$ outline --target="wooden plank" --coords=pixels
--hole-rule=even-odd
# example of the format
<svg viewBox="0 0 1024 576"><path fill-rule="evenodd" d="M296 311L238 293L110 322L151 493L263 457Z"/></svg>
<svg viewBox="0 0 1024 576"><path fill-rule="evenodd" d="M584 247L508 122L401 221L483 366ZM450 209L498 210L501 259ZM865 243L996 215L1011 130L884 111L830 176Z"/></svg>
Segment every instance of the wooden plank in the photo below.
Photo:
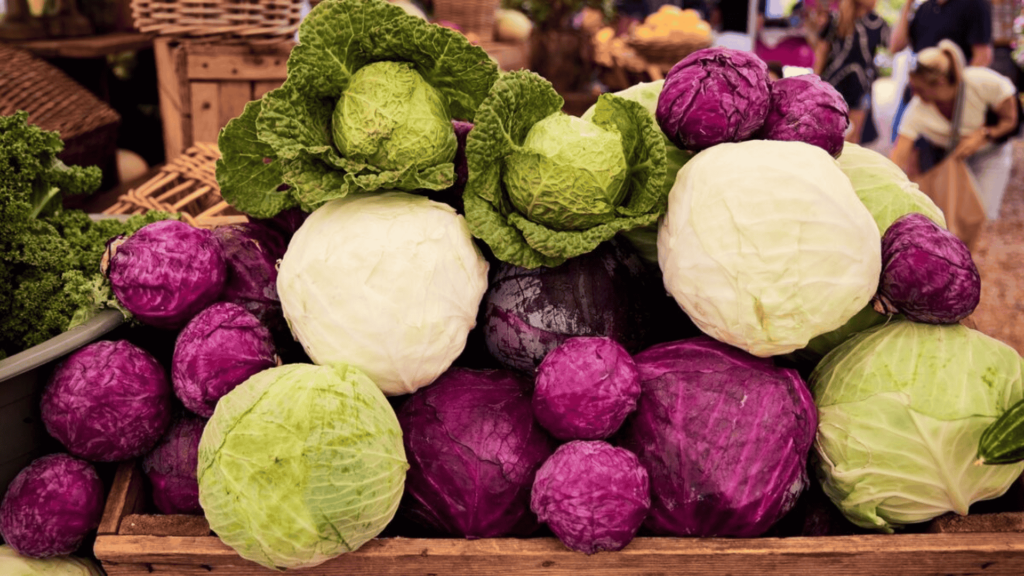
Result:
<svg viewBox="0 0 1024 576"><path fill-rule="evenodd" d="M158 94L164 142L165 155L168 160L180 155L186 148L183 127L184 123L183 118L185 108L182 102L180 80L170 39L162 37L154 40L154 53L157 76Z"/></svg>
<svg viewBox="0 0 1024 576"><path fill-rule="evenodd" d="M192 118L192 142L216 142L219 134L220 127L220 88L218 82L191 82L190 86Z"/></svg>
<svg viewBox="0 0 1024 576"><path fill-rule="evenodd" d="M282 80L287 76L286 64L291 45L266 52L241 52L221 49L211 52L208 47L191 47L187 75L192 80L246 80L251 81Z"/></svg>
<svg viewBox="0 0 1024 576"><path fill-rule="evenodd" d="M553 538L468 540L391 538L371 541L356 552L340 556L315 568L288 570L291 575L405 576L417 574L463 574L477 576L537 575L612 576L641 574L713 575L761 575L771 573L818 576L827 570L829 575L906 574L1024 574L1024 534L908 534L805 538L709 539L637 538L622 551L600 553L590 556L570 551ZM215 537L200 538L129 536L99 536L93 550L110 574L193 574L252 575L276 573L243 560ZM131 572L142 565L144 572Z"/></svg>
<svg viewBox="0 0 1024 576"><path fill-rule="evenodd" d="M143 480L141 473L137 471L135 461L121 463L115 474L114 480L106 502L105 507L98 530L98 535L117 535L122 519L127 515L135 512L142 507Z"/></svg>
<svg viewBox="0 0 1024 576"><path fill-rule="evenodd" d="M62 58L85 59L99 58L122 52L141 50L152 46L156 35L136 32L118 32L103 35L52 39L44 39L22 42L18 42L17 45L43 58Z"/></svg>
<svg viewBox="0 0 1024 576"><path fill-rule="evenodd" d="M283 78L282 80L258 81L253 83L253 99L258 99L263 97L268 92L280 87L283 83Z"/></svg>
<svg viewBox="0 0 1024 576"><path fill-rule="evenodd" d="M222 128L232 119L241 115L246 104L253 99L253 87L251 82L247 81L226 81L219 84L220 95L219 96L219 124L218 128ZM209 142L216 142L215 140Z"/></svg>
<svg viewBox="0 0 1024 576"><path fill-rule="evenodd" d="M210 527L204 516L199 515L130 514L124 517L118 530L118 535L179 536L211 536Z"/></svg>

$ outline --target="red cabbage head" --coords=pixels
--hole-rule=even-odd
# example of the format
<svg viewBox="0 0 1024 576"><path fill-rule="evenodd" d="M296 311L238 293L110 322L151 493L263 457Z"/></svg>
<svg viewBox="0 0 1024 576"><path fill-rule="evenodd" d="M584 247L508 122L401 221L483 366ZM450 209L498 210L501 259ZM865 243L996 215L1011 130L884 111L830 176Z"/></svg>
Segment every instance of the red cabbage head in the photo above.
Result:
<svg viewBox="0 0 1024 576"><path fill-rule="evenodd" d="M18 474L9 486L0 506L0 533L5 541L21 555L36 558L66 555L76 551L86 536L99 525L104 505L103 485L93 466L89 463L66 454L53 454L36 459Z"/></svg>
<svg viewBox="0 0 1024 576"><path fill-rule="evenodd" d="M127 341L97 341L80 349L69 356L54 372L44 391L41 404L42 419L49 434L62 443L72 455L94 462L114 462L141 456L152 449L171 422L173 391L162 366L150 354Z"/></svg>
<svg viewBox="0 0 1024 576"><path fill-rule="evenodd" d="M532 491L531 508L568 548L588 554L603 550L614 551L621 550L632 540L646 517L651 505L648 474L635 455L627 450L615 447L603 441L573 441L559 447L537 472Z"/></svg>
<svg viewBox="0 0 1024 576"><path fill-rule="evenodd" d="M536 471L554 450L554 442L534 420L530 400L531 380L510 371L451 368L430 385L413 393L397 412L410 468L406 476L404 509L411 518L442 533L470 538L483 538L510 535L527 535L537 527L537 519L530 509L530 493Z"/></svg>
<svg viewBox="0 0 1024 576"><path fill-rule="evenodd" d="M724 142L740 142L751 138L761 127L768 113L770 91L767 65L751 52L720 47L697 50L677 63L666 76L664 85L658 99L656 119L663 131L677 147L696 152Z"/></svg>
<svg viewBox="0 0 1024 576"><path fill-rule="evenodd" d="M753 537L761 535L791 509L808 483L807 460L816 431L817 415L809 390L795 370L775 367L770 359L760 358L704 336L655 346L634 356L640 372L642 392L636 412L629 418L623 432L622 446L635 452L650 475L652 508L644 526L661 535L712 537L718 536Z"/></svg>
<svg viewBox="0 0 1024 576"><path fill-rule="evenodd" d="M205 418L211 417L218 400L253 375L277 365L278 361L271 333L255 316L239 305L226 302L217 302L196 315L180 333L176 342L172 361L171 376L175 394L189 410Z"/></svg>
<svg viewBox="0 0 1024 576"><path fill-rule="evenodd" d="M223 301L238 304L256 316L263 324L272 329L287 329L276 288L277 276L277 261L282 259L288 244L282 234L265 224L249 222L216 227L213 232L224 253L227 275L225 285L219 299Z"/></svg>
<svg viewBox="0 0 1024 576"><path fill-rule="evenodd" d="M834 157L839 157L843 151L845 132L849 124L849 108L842 96L832 85L814 74L807 74L772 81L769 112L757 137L768 140L804 142L822 148Z"/></svg>
<svg viewBox="0 0 1024 576"><path fill-rule="evenodd" d="M166 220L147 225L126 239L113 242L108 248L107 272L114 294L124 307L143 323L160 328L180 329L198 312L216 300L224 288L227 272L223 250L211 231L197 228L176 220Z"/></svg>
<svg viewBox="0 0 1024 576"><path fill-rule="evenodd" d="M198 450L206 420L183 412L175 420L155 448L142 459L142 469L150 482L153 501L159 511L164 514L202 514L202 509L199 502L197 471L198 467Z"/></svg>

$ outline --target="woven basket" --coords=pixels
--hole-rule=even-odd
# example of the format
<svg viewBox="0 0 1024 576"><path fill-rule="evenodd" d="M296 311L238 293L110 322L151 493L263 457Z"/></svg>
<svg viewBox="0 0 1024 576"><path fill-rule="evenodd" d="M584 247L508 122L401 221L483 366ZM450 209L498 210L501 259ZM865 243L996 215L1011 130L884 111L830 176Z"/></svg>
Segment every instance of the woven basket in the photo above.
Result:
<svg viewBox="0 0 1024 576"><path fill-rule="evenodd" d="M177 37L197 37L221 39L268 40L275 41L294 36L300 23L303 0L132 0L131 5L135 28L142 32Z"/></svg>
<svg viewBox="0 0 1024 576"><path fill-rule="evenodd" d="M500 0L434 0L434 12L433 17L435 21L447 21L458 25L463 33L473 33L479 36L484 41L494 41L495 16L500 4Z"/></svg>
<svg viewBox="0 0 1024 576"><path fill-rule="evenodd" d="M695 36L680 36L670 39L642 39L634 37L627 38L627 43L641 56L651 64L664 65L673 65L695 51L712 46L712 39L707 36Z"/></svg>
<svg viewBox="0 0 1024 576"><path fill-rule="evenodd" d="M59 157L65 164L87 166L104 165L113 158L116 148L117 132L120 119L118 113L59 69L25 51L0 42L0 115L7 116L21 110L28 112L30 123L48 131L57 131L66 145Z"/></svg>
<svg viewBox="0 0 1024 576"><path fill-rule="evenodd" d="M220 155L216 145L211 143L197 143L159 170L158 174L140 186L129 191L121 196L114 205L105 210L103 214L128 215L141 214L154 210L179 214L182 220L196 227L211 228L222 225L246 222L248 218L233 208L221 197L215 176L215 164Z"/></svg>

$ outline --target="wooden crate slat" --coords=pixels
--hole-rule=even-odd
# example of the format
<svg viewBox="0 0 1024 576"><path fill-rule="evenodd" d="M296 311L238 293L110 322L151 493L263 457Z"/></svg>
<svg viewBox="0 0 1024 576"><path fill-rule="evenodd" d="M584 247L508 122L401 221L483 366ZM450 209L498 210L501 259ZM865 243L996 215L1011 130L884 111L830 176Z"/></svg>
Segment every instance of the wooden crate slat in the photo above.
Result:
<svg viewBox="0 0 1024 576"><path fill-rule="evenodd" d="M810 538L706 539L638 538L622 551L589 556L567 550L554 538L461 540L457 539L414 539L398 538L373 540L354 553L343 555L315 568L287 571L298 576L324 575L381 576L423 574L463 574L476 576L543 575L601 576L642 574L717 575L758 575L780 573L800 575L935 574L1024 574L1024 534L938 534L878 535ZM155 574L192 574L182 567L200 568L211 574L271 574L276 573L243 560L216 538L129 536L100 536L95 543L95 554L104 561L111 575L118 564L144 566Z"/></svg>
<svg viewBox="0 0 1024 576"><path fill-rule="evenodd" d="M270 81L258 81L253 83L253 99L259 99L268 92L280 87L283 83L283 80L272 80Z"/></svg>
<svg viewBox="0 0 1024 576"><path fill-rule="evenodd" d="M220 128L220 104L219 100L220 92L218 82L193 82L190 86L192 105L192 141L217 141Z"/></svg>
<svg viewBox="0 0 1024 576"><path fill-rule="evenodd" d="M106 502L104 511L98 530L98 535L114 535L118 533L122 519L126 516L135 512L142 508L143 484L142 475L135 470L135 461L120 464L115 474L114 480Z"/></svg>
<svg viewBox="0 0 1024 576"><path fill-rule="evenodd" d="M231 120L241 115L246 104L253 99L253 86L251 82L245 81L227 81L219 84L220 91L219 124L222 128Z"/></svg>
<svg viewBox="0 0 1024 576"><path fill-rule="evenodd" d="M286 77L287 54L277 54L225 53L221 54L192 52L189 58L187 70L187 75L190 80L233 80L260 81L277 80Z"/></svg>
<svg viewBox="0 0 1024 576"><path fill-rule="evenodd" d="M171 40L167 38L157 38L154 42L154 56L157 74L158 96L163 132L166 158L170 159L182 153L187 148L183 133L184 117L186 110L181 97L181 89L176 72L175 56L172 52Z"/></svg>

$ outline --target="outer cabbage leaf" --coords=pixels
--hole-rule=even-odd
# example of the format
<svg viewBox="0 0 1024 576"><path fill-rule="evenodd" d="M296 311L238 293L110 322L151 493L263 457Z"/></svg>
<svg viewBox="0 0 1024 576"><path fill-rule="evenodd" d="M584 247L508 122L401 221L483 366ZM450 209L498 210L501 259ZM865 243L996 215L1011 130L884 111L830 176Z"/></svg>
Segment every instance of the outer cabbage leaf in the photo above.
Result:
<svg viewBox="0 0 1024 576"><path fill-rule="evenodd" d="M284 210L295 206L296 201L291 190L279 190L284 181L281 163L271 146L259 140L256 129L256 120L262 108L262 100L248 102L241 116L229 121L218 137L218 147L222 154L216 165L217 180L225 200L240 211L258 218L270 217Z"/></svg>
<svg viewBox="0 0 1024 576"><path fill-rule="evenodd" d="M372 62L387 60L406 61L446 98L452 114L468 121L498 76L497 66L480 47L472 46L462 34L409 15L400 7L380 0L327 0L319 4L299 26L299 42L288 58L288 77L283 86L266 94L254 113L256 138L272 150L270 157L278 159L284 183L290 186L289 196L307 211L351 193L391 189L408 191L446 189L454 183L454 163L446 162L417 171L411 167L388 171L341 156L331 139L331 118L336 103L357 70ZM281 200L260 198L274 193L241 177L251 165L236 165L231 161L218 167L220 177L230 181L234 172L234 204L244 211L249 207L260 212L252 214L264 218ZM242 147L240 126L230 132L227 144ZM252 140L247 121L244 141Z"/></svg>
<svg viewBox="0 0 1024 576"><path fill-rule="evenodd" d="M820 457L819 472L825 491L849 520L861 526L889 531L904 524L926 521L950 511L965 515L973 502L1001 496L1024 470L1024 465L973 467L978 443L983 430L1024 395L1021 357L1007 345L961 325L930 325L898 320L858 334L828 354L811 375L810 384L820 414L815 449Z"/></svg>
<svg viewBox="0 0 1024 576"><path fill-rule="evenodd" d="M500 260L522 267L557 266L567 259L589 252L618 233L653 224L666 209L669 188L664 186L666 164L664 140L653 118L642 105L613 95L602 95L595 107L593 121L596 125L619 133L629 170L624 203L616 208L616 219L583 230L557 231L530 220L513 207L502 179L508 158L522 146L531 128L541 120L560 111L564 102L548 81L531 72L512 72L499 79L480 108L474 129L466 140L470 176L464 194L467 221L473 234L486 242Z"/></svg>

